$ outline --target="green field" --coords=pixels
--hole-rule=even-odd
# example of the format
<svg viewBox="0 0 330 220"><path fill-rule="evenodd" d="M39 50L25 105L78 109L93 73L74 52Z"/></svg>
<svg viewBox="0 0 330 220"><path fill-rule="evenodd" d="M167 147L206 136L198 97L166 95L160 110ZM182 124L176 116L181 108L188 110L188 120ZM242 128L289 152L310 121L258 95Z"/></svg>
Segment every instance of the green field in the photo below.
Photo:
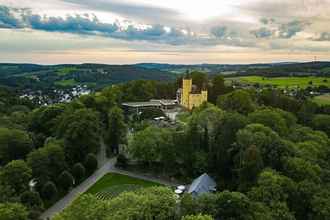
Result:
<svg viewBox="0 0 330 220"><path fill-rule="evenodd" d="M317 96L313 98L313 101L319 105L323 106L324 105L330 105L330 94L325 94L323 95Z"/></svg>
<svg viewBox="0 0 330 220"><path fill-rule="evenodd" d="M157 183L134 178L124 175L113 173L109 173L104 176L91 187L84 193L90 193L96 195L98 198L103 199L109 199L114 197L118 195L123 192L132 191L142 188L146 187L157 186L161 185Z"/></svg>
<svg viewBox="0 0 330 220"><path fill-rule="evenodd" d="M71 73L72 72L77 70L77 68L75 67L64 67L57 70L57 75L62 76L64 76Z"/></svg>
<svg viewBox="0 0 330 220"><path fill-rule="evenodd" d="M311 76L307 77L271 77L251 76L247 76L245 77L239 77L229 78L226 80L240 81L238 82L245 83L254 84L258 83L264 85L271 85L276 86L282 88L299 86L301 88L305 88L309 86L317 86L324 85L330 87L330 78L322 77L315 77Z"/></svg>
<svg viewBox="0 0 330 220"><path fill-rule="evenodd" d="M74 86L78 83L73 79L69 79L67 80L56 81L55 84L55 85L67 87L70 86Z"/></svg>

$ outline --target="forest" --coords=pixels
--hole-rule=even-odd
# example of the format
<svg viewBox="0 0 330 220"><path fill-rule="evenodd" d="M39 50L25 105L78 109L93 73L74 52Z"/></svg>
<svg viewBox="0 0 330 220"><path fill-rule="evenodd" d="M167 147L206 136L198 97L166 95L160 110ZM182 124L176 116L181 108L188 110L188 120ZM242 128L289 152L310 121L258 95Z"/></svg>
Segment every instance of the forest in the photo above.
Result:
<svg viewBox="0 0 330 220"><path fill-rule="evenodd" d="M290 97L275 89L267 89L260 91L253 89L234 89L226 85L223 76L219 75L211 77L196 71L190 75L197 86L207 85L209 93L208 102L190 112L186 111L178 115L178 124L170 127L158 127L145 118L135 118L128 120L121 108L121 103L129 101L147 101L153 98L174 98L181 79L170 82L162 82L147 80L138 80L107 87L95 93L82 96L70 102L45 106L39 106L26 99L19 98L15 92L7 88L0 88L0 220L20 220L37 219L42 212L93 173L98 167L97 154L102 140L106 143L108 156L112 156L119 151L117 166L129 169L134 161L141 169L185 181L189 181L206 172L214 177L218 185L218 191L213 194L206 194L196 198L186 193L179 201L174 197L172 189L161 187L152 187L122 194L108 201L102 201L89 194L82 195L63 212L57 215L54 219L59 220L155 219L159 220L174 219L190 220L235 219L247 220L252 219L274 219L294 220L311 219L324 220L330 218L330 106L320 106L307 99ZM32 190L29 184L32 179L36 180L36 185ZM134 129L133 133L128 136L128 131Z"/></svg>

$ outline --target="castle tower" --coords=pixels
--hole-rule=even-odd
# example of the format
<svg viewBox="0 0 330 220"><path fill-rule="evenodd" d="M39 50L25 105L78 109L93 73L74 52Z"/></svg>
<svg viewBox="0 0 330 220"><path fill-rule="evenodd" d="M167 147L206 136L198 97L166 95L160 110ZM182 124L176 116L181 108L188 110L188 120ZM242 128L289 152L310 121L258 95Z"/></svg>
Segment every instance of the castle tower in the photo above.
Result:
<svg viewBox="0 0 330 220"><path fill-rule="evenodd" d="M183 79L182 86L181 104L182 105L186 107L187 109L189 106L189 96L192 90L192 79Z"/></svg>

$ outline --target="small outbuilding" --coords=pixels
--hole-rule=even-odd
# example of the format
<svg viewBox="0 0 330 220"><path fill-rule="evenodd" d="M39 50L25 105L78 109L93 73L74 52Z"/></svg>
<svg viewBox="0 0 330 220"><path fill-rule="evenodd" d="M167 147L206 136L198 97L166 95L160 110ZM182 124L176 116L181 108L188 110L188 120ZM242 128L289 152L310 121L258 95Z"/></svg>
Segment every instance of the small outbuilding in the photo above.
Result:
<svg viewBox="0 0 330 220"><path fill-rule="evenodd" d="M216 190L216 183L208 174L204 173L204 174L195 179L190 186L188 190L188 194L189 193L193 196L199 196L202 194L206 193L215 192Z"/></svg>

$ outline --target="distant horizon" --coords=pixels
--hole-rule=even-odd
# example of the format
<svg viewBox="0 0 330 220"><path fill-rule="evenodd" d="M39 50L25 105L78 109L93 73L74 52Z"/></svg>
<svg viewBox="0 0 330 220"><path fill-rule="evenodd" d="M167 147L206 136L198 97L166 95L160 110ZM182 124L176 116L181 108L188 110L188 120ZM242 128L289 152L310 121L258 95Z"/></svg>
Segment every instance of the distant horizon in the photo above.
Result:
<svg viewBox="0 0 330 220"><path fill-rule="evenodd" d="M311 63L315 62L316 63L330 62L330 60L317 60L315 61L282 61L266 62L246 63L177 63L157 62L147 62L129 63L125 63L121 64L117 63L98 63L92 62L62 63L48 63L50 64L45 63L41 63L23 62L4 62L0 61L0 65L7 64L31 65L49 66L56 65L82 65L86 64L105 65L134 65L149 64L170 65L180 65L189 66L194 65L198 66L205 65L257 65L278 64L296 64Z"/></svg>

